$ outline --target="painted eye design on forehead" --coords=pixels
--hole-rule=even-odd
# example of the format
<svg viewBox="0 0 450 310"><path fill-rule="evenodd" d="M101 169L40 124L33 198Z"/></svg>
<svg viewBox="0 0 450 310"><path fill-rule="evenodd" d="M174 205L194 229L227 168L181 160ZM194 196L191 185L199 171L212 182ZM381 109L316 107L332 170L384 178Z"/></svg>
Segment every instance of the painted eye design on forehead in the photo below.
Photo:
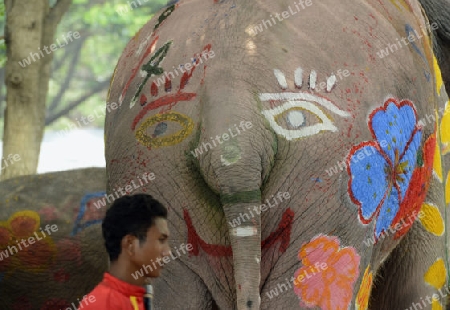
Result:
<svg viewBox="0 0 450 310"><path fill-rule="evenodd" d="M157 65L163 58L163 52L156 52L147 64L143 66L147 73L144 80L140 85L137 92L134 96L132 101L139 101L142 108L135 117L132 123L131 130L135 132L135 136L138 142L147 147L157 148L176 145L186 139L193 131L195 123L189 116L176 112L171 111L172 107L176 105L180 102L189 102L193 100L197 97L196 93L186 91L186 88L190 81L196 68L202 64L204 74L199 84L203 85L206 66L203 62L202 57L206 59L205 54L209 53L213 47L209 44L204 47L202 52L195 54L190 65L190 69L180 70L183 73L180 78L180 83L177 90L172 89L172 81L167 71L163 77L151 83L150 87L144 88L149 76L152 74L149 70L155 70L156 64L151 62L157 58ZM162 95L158 89L159 83L163 84L165 95ZM146 118L147 115L157 109L161 109L158 113ZM167 48L170 46L165 44L162 48ZM165 71L161 68L161 74ZM174 79L175 74L171 73ZM178 71L176 72L178 78Z"/></svg>
<svg viewBox="0 0 450 310"><path fill-rule="evenodd" d="M278 135L282 136L287 140L294 140L318 134L323 131L330 131L335 132L339 129L333 124L332 120L319 106L341 117L350 117L349 113L340 109L330 100L320 95L307 92L291 93L263 93L259 95L260 101L268 101L271 103L284 103L271 109L263 110L262 113L269 122L272 128ZM281 88L284 90L288 88L287 82L284 74L275 68L274 73ZM321 83L328 93L335 87L336 77L333 75L328 78L327 83ZM295 72L295 85L298 89L302 87L302 69L298 68ZM309 78L309 90L316 90L316 81L317 75L315 71L312 71Z"/></svg>
<svg viewBox="0 0 450 310"><path fill-rule="evenodd" d="M137 139L140 143L149 147L153 147L155 148L177 144L184 140L192 131L194 127L194 122L188 117L180 113L174 112L163 114L157 114L145 120L138 128L135 135ZM181 129L174 133L169 135L165 135L168 126L167 123L174 123L169 127L173 127L177 125L181 127ZM154 127L152 135L148 135L148 130Z"/></svg>

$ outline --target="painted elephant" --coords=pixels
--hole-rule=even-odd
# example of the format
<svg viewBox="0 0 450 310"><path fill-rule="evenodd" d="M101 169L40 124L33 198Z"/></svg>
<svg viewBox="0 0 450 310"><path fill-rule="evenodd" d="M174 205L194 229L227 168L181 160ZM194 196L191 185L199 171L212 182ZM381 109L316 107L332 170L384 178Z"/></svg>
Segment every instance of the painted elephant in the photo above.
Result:
<svg viewBox="0 0 450 310"><path fill-rule="evenodd" d="M105 187L105 178L106 172L104 168L89 168L76 170L18 177L0 182L0 271L0 309L17 310L43 310L76 309L85 292L90 290L102 279L102 273L107 269L107 255L104 249L100 226L101 220L104 216L106 208Z"/></svg>
<svg viewBox="0 0 450 310"><path fill-rule="evenodd" d="M177 2L158 13L129 43L119 61L111 82L105 126L108 194L113 195L125 187L127 193L148 192L166 205L173 246L192 245L188 254L177 252L167 265L162 277L155 280L155 309L420 309L440 309L444 308L448 274L446 205L450 204L450 148L450 109L442 75L450 83L450 69L441 74L439 66L449 59L444 45L435 58L432 44L449 44L450 37L441 27L450 10L449 0L429 1L427 17L417 0L342 0L302 1L191 0ZM141 184L143 174L154 173L154 180L136 189L133 184Z"/></svg>

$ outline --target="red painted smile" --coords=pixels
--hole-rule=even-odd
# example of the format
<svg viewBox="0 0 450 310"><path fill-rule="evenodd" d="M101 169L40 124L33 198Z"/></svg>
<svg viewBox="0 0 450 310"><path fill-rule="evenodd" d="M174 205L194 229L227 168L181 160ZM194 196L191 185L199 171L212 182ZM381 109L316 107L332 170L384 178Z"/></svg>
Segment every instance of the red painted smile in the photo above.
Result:
<svg viewBox="0 0 450 310"><path fill-rule="evenodd" d="M199 237L192 223L188 210L184 209L184 219L187 225L188 233L188 238L187 243L193 244L193 250L188 253L194 256L198 256L200 248L211 256L232 256L232 250L231 246L228 246L216 244L209 244L207 243ZM290 208L286 209L278 226L277 230L273 231L266 239L261 242L261 248L264 249L268 248L275 244L279 239L281 242L278 252L284 253L289 245L292 225L294 216L294 212Z"/></svg>

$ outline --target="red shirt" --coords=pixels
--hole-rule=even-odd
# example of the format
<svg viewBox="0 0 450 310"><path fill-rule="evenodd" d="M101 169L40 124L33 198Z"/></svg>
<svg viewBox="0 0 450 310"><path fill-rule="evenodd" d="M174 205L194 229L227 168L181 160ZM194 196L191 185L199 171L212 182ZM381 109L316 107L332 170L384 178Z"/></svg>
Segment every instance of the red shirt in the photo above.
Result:
<svg viewBox="0 0 450 310"><path fill-rule="evenodd" d="M83 299L78 307L78 310L144 310L143 297L145 290L143 287L133 285L122 281L114 277L108 273L105 273L102 282L100 283Z"/></svg>

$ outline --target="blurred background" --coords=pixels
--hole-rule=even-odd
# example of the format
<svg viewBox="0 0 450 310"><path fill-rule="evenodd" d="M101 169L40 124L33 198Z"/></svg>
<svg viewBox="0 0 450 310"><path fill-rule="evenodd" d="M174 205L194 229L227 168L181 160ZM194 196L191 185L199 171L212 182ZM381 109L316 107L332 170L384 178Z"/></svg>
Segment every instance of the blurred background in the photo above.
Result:
<svg viewBox="0 0 450 310"><path fill-rule="evenodd" d="M13 0L5 0L0 5L0 25L3 30L0 43L0 136L2 140L0 144L1 164L0 179L6 179L14 176L72 169L84 167L105 167L104 153L103 130L106 99L110 81L116 64L127 43L142 26L159 10L176 1L158 0L16 0L16 6L23 2L18 15L17 9L11 9ZM29 24L30 16L40 16L41 23ZM20 154L20 160L15 161L11 155Z"/></svg>

